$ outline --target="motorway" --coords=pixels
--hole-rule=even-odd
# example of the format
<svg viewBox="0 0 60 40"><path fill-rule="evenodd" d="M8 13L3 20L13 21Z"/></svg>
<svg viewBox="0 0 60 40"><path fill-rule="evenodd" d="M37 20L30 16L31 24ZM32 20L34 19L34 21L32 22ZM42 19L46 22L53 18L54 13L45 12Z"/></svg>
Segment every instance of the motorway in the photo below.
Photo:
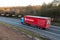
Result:
<svg viewBox="0 0 60 40"><path fill-rule="evenodd" d="M49 29L45 30L40 29L32 27L25 25L21 24L19 19L8 18L4 17L0 17L0 21L8 23L14 25L18 26L20 28L21 27L27 30L32 31L38 33L42 36L46 37L52 40L60 40L60 27L51 25L51 27Z"/></svg>

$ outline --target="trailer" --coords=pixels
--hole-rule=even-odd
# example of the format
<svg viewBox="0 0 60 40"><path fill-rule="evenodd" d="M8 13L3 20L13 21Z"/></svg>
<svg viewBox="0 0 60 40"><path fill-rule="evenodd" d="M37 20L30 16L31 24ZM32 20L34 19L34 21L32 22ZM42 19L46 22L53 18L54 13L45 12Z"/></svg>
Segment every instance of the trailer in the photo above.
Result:
<svg viewBox="0 0 60 40"><path fill-rule="evenodd" d="M50 28L51 24L51 18L49 17L45 17L35 16L27 15L22 18L24 18L24 22L22 22L27 24L36 26L36 27L45 29Z"/></svg>

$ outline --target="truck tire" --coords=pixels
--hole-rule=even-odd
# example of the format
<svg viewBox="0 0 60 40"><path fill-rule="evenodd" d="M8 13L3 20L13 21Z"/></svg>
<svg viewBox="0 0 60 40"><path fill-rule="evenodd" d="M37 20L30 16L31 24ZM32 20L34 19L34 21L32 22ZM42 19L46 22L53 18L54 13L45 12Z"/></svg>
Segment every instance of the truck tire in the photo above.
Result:
<svg viewBox="0 0 60 40"><path fill-rule="evenodd" d="M44 30L46 30L46 28L41 28Z"/></svg>

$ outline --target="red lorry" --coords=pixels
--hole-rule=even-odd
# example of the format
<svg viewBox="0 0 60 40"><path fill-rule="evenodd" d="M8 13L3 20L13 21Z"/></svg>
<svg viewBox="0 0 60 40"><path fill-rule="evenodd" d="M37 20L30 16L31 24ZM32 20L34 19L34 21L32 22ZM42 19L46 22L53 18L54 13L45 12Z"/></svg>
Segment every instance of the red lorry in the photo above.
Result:
<svg viewBox="0 0 60 40"><path fill-rule="evenodd" d="M28 15L24 16L24 23L25 23L36 26L39 28L44 28L45 29L50 28L51 24L51 18L49 17L45 17L35 16Z"/></svg>

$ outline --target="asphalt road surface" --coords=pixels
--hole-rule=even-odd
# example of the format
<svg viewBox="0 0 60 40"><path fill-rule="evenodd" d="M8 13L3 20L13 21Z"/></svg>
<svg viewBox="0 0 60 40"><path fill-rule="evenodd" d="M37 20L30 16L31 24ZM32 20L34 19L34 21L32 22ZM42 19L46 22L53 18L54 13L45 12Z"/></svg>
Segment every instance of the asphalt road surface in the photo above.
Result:
<svg viewBox="0 0 60 40"><path fill-rule="evenodd" d="M32 31L38 33L43 36L48 38L52 40L60 40L60 27L51 25L51 27L49 29L45 30L40 29L36 28L30 26L24 25L21 24L19 19L8 18L4 17L0 17L0 21L2 21L10 24L15 25L19 27L21 27L27 30Z"/></svg>

